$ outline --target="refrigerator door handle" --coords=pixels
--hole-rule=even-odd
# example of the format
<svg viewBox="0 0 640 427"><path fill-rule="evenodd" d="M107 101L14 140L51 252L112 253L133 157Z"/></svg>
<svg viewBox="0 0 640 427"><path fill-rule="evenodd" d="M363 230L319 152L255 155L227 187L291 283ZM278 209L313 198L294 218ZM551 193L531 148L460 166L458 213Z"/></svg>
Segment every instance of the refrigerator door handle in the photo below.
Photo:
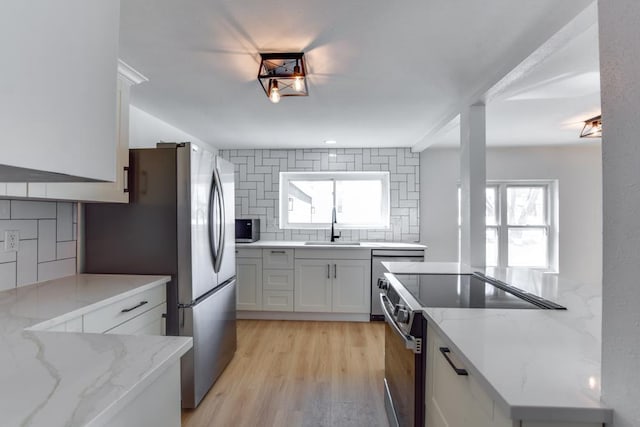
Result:
<svg viewBox="0 0 640 427"><path fill-rule="evenodd" d="M209 236L209 245L212 259L212 263L214 267L214 272L219 272L215 265L218 265L218 255L216 245L215 234L213 222L215 215L216 203L218 190L217 185L216 173L214 169L212 176L212 180L209 198L208 232Z"/></svg>
<svg viewBox="0 0 640 427"><path fill-rule="evenodd" d="M225 225L226 221L223 188L219 172L217 168L214 171L217 190L216 193L218 200L218 206L219 212L218 221L218 231L219 229L218 237L219 241L217 246L218 250L214 265L214 270L217 274L219 272L224 254L225 230Z"/></svg>

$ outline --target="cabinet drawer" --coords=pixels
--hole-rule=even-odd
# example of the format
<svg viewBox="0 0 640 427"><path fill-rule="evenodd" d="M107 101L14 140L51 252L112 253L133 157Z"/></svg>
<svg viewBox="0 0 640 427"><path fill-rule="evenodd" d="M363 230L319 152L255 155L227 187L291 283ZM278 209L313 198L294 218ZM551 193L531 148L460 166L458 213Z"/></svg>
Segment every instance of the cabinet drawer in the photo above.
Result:
<svg viewBox="0 0 640 427"><path fill-rule="evenodd" d="M356 249L352 248L342 248L338 246L334 248L303 248L295 249L295 259L328 259L333 260L338 259L371 260L371 250L363 248Z"/></svg>
<svg viewBox="0 0 640 427"><path fill-rule="evenodd" d="M262 249L250 248L240 248L236 247L236 257L239 258L262 258Z"/></svg>
<svg viewBox="0 0 640 427"><path fill-rule="evenodd" d="M133 318L128 321L117 326L105 332L109 334L146 335L163 335L163 316L166 312L166 304L163 303Z"/></svg>
<svg viewBox="0 0 640 427"><path fill-rule="evenodd" d="M96 310L83 316L83 320L84 332L102 333L141 314L162 303L166 300L165 286L159 286L136 294Z"/></svg>
<svg viewBox="0 0 640 427"><path fill-rule="evenodd" d="M263 270L263 290L274 290L293 291L294 287L294 270Z"/></svg>
<svg viewBox="0 0 640 427"><path fill-rule="evenodd" d="M293 269L294 265L294 249L263 249L262 253L263 255L263 268L268 269Z"/></svg>
<svg viewBox="0 0 640 427"><path fill-rule="evenodd" d="M293 312L293 291L280 291L265 290L263 293L263 311L286 311Z"/></svg>
<svg viewBox="0 0 640 427"><path fill-rule="evenodd" d="M480 427L496 427L505 425L504 420L494 419L494 408L493 401L475 380L472 374L461 376L457 374L441 352L439 348L449 348L447 344L430 328L427 335L431 338L429 353L432 359L433 367L431 373L430 397L431 402L427 401L427 408L431 403L435 408L435 415L448 425L472 425ZM456 366L460 368L466 368L455 353L452 348L448 355Z"/></svg>

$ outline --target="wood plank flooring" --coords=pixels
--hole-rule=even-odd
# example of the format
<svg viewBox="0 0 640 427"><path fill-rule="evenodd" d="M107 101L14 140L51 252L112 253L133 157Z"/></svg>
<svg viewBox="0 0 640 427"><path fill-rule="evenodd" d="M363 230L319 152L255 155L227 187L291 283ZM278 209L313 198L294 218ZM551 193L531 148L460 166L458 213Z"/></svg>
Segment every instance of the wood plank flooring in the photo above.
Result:
<svg viewBox="0 0 640 427"><path fill-rule="evenodd" d="M383 398L384 352L384 323L268 321L238 320L238 347L235 357L196 410L183 410L182 427L293 426L388 427Z"/></svg>

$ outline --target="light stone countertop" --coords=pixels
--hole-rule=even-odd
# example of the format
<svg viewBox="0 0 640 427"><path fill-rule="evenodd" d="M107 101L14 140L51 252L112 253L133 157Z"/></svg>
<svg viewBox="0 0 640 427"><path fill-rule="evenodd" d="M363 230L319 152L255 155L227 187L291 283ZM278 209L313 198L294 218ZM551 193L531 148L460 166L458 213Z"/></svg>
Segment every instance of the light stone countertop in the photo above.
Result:
<svg viewBox="0 0 640 427"><path fill-rule="evenodd" d="M193 339L186 337L140 336L38 331L61 320L73 318L140 291L160 285L170 280L167 276L100 275L81 274L0 292L0 425L5 426L71 426L102 425L191 348Z"/></svg>
<svg viewBox="0 0 640 427"><path fill-rule="evenodd" d="M292 248L321 249L332 248L359 249L357 248L366 249L427 249L426 245L416 243L396 242L377 242L363 241L353 245L345 244L332 244L328 241L324 244L307 245L304 241L275 241L259 240L252 243L236 243L236 248L240 249L245 248Z"/></svg>
<svg viewBox="0 0 640 427"><path fill-rule="evenodd" d="M601 309L602 305L601 288L591 285L584 285L550 274L528 269L475 269L462 266L461 271L479 271L529 292L565 306L566 310L423 308L428 321L442 334L444 339L468 370L489 393L504 413L513 419L524 420L604 423L612 421L612 411L600 402ZM442 274L443 266L427 263L389 263L387 268L396 273L427 273ZM455 265L448 265L449 271L455 270Z"/></svg>

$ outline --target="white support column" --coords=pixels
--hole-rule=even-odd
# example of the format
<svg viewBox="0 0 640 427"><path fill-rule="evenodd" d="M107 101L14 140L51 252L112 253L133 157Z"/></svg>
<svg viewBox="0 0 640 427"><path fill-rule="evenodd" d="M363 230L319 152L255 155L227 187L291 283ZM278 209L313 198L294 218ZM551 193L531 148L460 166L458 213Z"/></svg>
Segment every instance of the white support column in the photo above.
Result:
<svg viewBox="0 0 640 427"><path fill-rule="evenodd" d="M602 359L602 401L614 409L614 427L640 426L640 327L640 283L640 105L640 2L636 0L599 0L600 61L603 123L603 288Z"/></svg>
<svg viewBox="0 0 640 427"><path fill-rule="evenodd" d="M484 104L477 104L469 107L460 113L460 169L461 191L461 221L460 262L477 267L483 267L485 263L486 232L485 217L486 203L485 199L486 177L486 121Z"/></svg>

